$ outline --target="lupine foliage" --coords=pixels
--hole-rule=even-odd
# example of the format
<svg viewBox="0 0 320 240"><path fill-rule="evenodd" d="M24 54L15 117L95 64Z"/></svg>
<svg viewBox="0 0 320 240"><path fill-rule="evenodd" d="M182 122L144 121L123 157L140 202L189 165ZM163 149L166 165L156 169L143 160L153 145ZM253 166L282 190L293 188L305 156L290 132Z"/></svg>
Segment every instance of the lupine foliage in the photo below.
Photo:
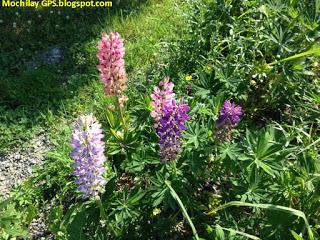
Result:
<svg viewBox="0 0 320 240"><path fill-rule="evenodd" d="M110 165L103 177L106 182L103 193L96 199L84 200L77 190L73 173L70 142L71 132L66 130L59 146L50 156L44 167L14 193L13 198L18 208L32 216L36 210L29 207L35 205L40 209L49 204L53 208L46 210L49 229L57 239L248 239L320 239L320 183L319 126L320 122L319 43L320 5L318 1L272 0L262 1L190 0L183 16L187 23L180 39L167 39L167 50L162 58L152 66L145 79L138 75L128 73L128 100L122 108L116 109L116 100L102 95L100 104L94 105L93 113L101 124L105 145L104 152ZM21 218L21 223L28 223L27 219ZM112 105L107 106L105 99Z"/></svg>

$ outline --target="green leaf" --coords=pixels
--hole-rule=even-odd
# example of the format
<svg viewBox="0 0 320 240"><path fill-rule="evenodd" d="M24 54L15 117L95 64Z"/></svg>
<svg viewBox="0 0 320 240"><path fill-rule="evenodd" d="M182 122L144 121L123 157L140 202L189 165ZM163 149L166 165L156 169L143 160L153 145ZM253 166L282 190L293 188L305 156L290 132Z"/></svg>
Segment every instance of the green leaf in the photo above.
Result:
<svg viewBox="0 0 320 240"><path fill-rule="evenodd" d="M145 195L145 192L143 192L139 190L136 194L129 199L130 204L135 204L139 202Z"/></svg>
<svg viewBox="0 0 320 240"><path fill-rule="evenodd" d="M291 233L296 240L305 240L300 236L295 232L296 231L290 230L290 231Z"/></svg>
<svg viewBox="0 0 320 240"><path fill-rule="evenodd" d="M225 239L225 235L223 230L222 230L221 226L217 224L215 227L216 227L216 234L219 240L224 240Z"/></svg>
<svg viewBox="0 0 320 240"><path fill-rule="evenodd" d="M21 237L25 238L29 235L27 230L22 224L23 219L22 218L22 214L15 209L15 205L9 202L9 198L8 200L2 202L0 207L0 233L2 233L8 236L8 238L12 239L17 237Z"/></svg>
<svg viewBox="0 0 320 240"><path fill-rule="evenodd" d="M276 173L270 166L261 161L257 159L255 162L257 166L261 167L266 173L273 177L275 177L275 173Z"/></svg>
<svg viewBox="0 0 320 240"><path fill-rule="evenodd" d="M71 209L71 211L67 214L69 218L67 220L67 227L68 239L73 240L84 240L86 239L84 234L83 231L84 230L87 219L88 216L86 203L85 203Z"/></svg>
<svg viewBox="0 0 320 240"><path fill-rule="evenodd" d="M231 144L230 142L226 142L228 143L225 143L220 146L219 147L220 153L221 151L220 156L223 160L224 159L228 156L230 159L234 160L239 159L240 155L240 150L242 150L238 148L236 144Z"/></svg>
<svg viewBox="0 0 320 240"><path fill-rule="evenodd" d="M113 128L115 128L115 120L113 114L110 110L107 109L106 112L106 118L110 127Z"/></svg>

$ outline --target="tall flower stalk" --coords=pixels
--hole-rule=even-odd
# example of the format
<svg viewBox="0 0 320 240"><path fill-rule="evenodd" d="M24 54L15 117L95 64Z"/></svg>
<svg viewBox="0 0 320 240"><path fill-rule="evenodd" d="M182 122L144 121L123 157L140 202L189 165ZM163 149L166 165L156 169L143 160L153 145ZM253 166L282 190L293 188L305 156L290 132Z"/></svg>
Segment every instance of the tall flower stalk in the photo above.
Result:
<svg viewBox="0 0 320 240"><path fill-rule="evenodd" d="M228 100L226 100L221 108L220 107L219 113L219 117L215 123L216 127L216 138L221 141L225 140L229 140L231 138L231 134L236 126L240 121L240 117L242 114L242 108L234 103Z"/></svg>
<svg viewBox="0 0 320 240"><path fill-rule="evenodd" d="M73 166L74 168L74 174L76 177L76 184L78 185L78 189L82 194L83 198L88 199L95 200L100 210L101 217L106 221L105 223L110 233L116 236L117 233L111 224L102 204L99 194L103 193L106 182L103 176L106 170L104 164L106 158L104 154L104 144L103 140L104 135L102 133L101 125L92 114L79 116L74 127L71 144L73 150L71 156L74 160Z"/></svg>
<svg viewBox="0 0 320 240"><path fill-rule="evenodd" d="M102 37L98 44L99 53L96 55L99 60L99 64L96 66L100 73L100 80L103 81L105 94L111 96L116 96L120 115L123 125L126 129L126 127L124 116L122 108L123 108L124 104L129 98L122 92L127 89L126 83L127 79L125 68L125 63L124 59L125 51L123 40L118 32L112 32L108 35L102 32Z"/></svg>
<svg viewBox="0 0 320 240"><path fill-rule="evenodd" d="M73 150L71 156L74 160L73 166L75 171L73 172L76 177L76 183L78 186L78 190L82 193L84 198L96 198L99 194L104 192L104 185L107 183L103 177L103 173L105 172L104 163L106 159L104 152L104 143L102 140L104 136L102 133L101 126L93 115L89 114L90 115L81 115L77 120L74 127L71 144Z"/></svg>
<svg viewBox="0 0 320 240"><path fill-rule="evenodd" d="M173 91L174 84L170 82L168 77L166 77L159 83L159 87L155 87L153 92L151 96L152 100L151 105L153 107L153 111L151 113L151 117L153 117L155 123L154 126L160 139L159 139L158 143L160 148L160 152L161 162L164 163L177 160L181 151L182 139L182 133L186 128L185 123L190 117L186 114L189 110L189 106L181 101L177 103L174 97L175 95Z"/></svg>
<svg viewBox="0 0 320 240"><path fill-rule="evenodd" d="M102 33L102 37L98 44L99 53L96 55L99 60L97 67L100 73L100 79L103 83L105 92L108 95L114 95L118 97L121 104L122 104L127 100L126 96L122 95L123 91L127 89L126 84L127 79L124 64L125 64L124 59L125 51L123 43L123 39L121 38L119 33L115 32L111 32L109 36L105 33Z"/></svg>
<svg viewBox="0 0 320 240"><path fill-rule="evenodd" d="M163 115L160 121L159 127L157 128L157 132L160 138L158 142L160 148L160 152L161 162L164 163L171 161L177 160L179 156L181 150L182 140L181 142L182 135L182 131L186 130L185 121L189 120L189 116L186 114L189 110L189 106L181 101L177 104L175 100L172 100L172 103L164 106L163 111Z"/></svg>

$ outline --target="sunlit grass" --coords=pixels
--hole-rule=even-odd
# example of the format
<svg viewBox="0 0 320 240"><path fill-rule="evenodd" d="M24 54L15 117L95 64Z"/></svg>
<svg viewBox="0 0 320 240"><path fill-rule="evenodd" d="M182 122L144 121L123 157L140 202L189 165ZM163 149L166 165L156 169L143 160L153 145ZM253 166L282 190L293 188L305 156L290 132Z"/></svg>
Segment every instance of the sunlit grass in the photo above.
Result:
<svg viewBox="0 0 320 240"><path fill-rule="evenodd" d="M181 30L183 23L181 18L177 11L181 11L182 7L177 5L176 1L166 0L161 1L151 0L142 5L138 10L124 12L120 9L116 9L116 14L111 15L106 11L104 15L99 14L99 21L92 24L86 24L76 21L78 28L74 35L69 34L76 28L71 24L72 16L65 21L65 31L69 32L66 40L66 34L59 34L58 29L52 36L48 33L49 43L42 40L46 45L51 44L62 43L62 47L66 47L64 61L61 66L48 67L22 72L17 76L11 76L5 77L2 83L7 91L4 99L7 103L6 107L2 114L4 119L0 124L0 129L5 129L6 136L0 139L2 152L8 150L13 143L19 144L21 139L25 139L24 132L34 133L39 126L45 128L53 138L59 138L57 125L61 122L61 118L68 118L82 111L94 111L94 106L104 97L97 98L96 94L102 94L102 88L99 82L96 67L97 61L96 57L97 51L96 45L101 32L117 31L125 38L126 54L126 69L130 78L138 72L143 72L158 58L157 53L160 49L165 47L168 39L177 38ZM41 92L42 85L47 83L47 79L43 76L48 76L55 89L51 94L48 88L45 95ZM51 29L50 15L45 15L40 18L49 18L45 23L47 31ZM35 24L35 21L31 21L32 28L41 28L41 24ZM15 101L16 109L13 116L10 108ZM19 96L11 95L17 90ZM30 99L35 100L35 105L30 103ZM37 84L30 89L30 83ZM35 93L29 96L30 90ZM29 52L27 54L36 55L35 53ZM34 45L40 44L34 40ZM17 127L19 121L23 123ZM51 122L47 121L49 115ZM35 45L30 49L36 49ZM35 91L39 91L39 97ZM43 28L38 31L44 32ZM20 54L19 49L15 50ZM14 119L14 122L8 119Z"/></svg>

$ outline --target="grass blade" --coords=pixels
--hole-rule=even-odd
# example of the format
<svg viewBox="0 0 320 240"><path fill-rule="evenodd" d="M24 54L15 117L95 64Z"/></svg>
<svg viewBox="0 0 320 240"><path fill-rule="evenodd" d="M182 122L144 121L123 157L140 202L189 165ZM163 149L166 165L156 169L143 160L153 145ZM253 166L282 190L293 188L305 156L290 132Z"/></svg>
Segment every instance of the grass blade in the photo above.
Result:
<svg viewBox="0 0 320 240"><path fill-rule="evenodd" d="M198 240L199 240L199 238L195 227L191 219L188 214L186 209L183 204L181 200L175 191L172 187L169 181L166 180L165 183L168 187L173 198L176 200L182 211L184 216L188 222L191 228L195 238Z"/></svg>
<svg viewBox="0 0 320 240"><path fill-rule="evenodd" d="M312 231L310 227L307 219L304 213L301 211L287 207L277 205L269 204L258 204L248 203L237 201L231 201L216 208L210 211L208 214L214 214L219 211L232 206L251 207L263 208L264 209L280 211L293 214L294 215L302 218L304 221L308 231L309 238L310 240L314 240L314 237Z"/></svg>
<svg viewBox="0 0 320 240"><path fill-rule="evenodd" d="M275 61L269 64L269 66L270 66L280 63L292 60L306 56L311 55L319 55L320 53L320 48L315 48L317 49L313 49L297 54L296 54L292 56L282 59L278 61Z"/></svg>
<svg viewBox="0 0 320 240"><path fill-rule="evenodd" d="M239 235L245 236L246 237L250 239L257 240L261 240L260 238L250 234L236 230L228 228L221 227L221 229L231 232L233 232Z"/></svg>

